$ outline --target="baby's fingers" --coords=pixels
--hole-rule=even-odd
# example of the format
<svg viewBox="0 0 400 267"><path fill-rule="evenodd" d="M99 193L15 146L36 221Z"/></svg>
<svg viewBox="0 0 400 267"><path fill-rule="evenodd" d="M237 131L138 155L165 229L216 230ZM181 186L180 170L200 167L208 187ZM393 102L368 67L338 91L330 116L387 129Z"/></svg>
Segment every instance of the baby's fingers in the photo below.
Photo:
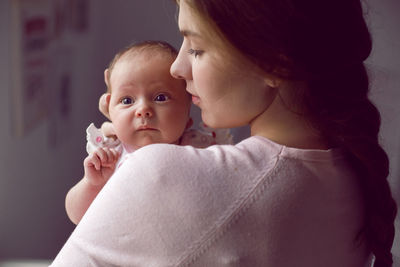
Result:
<svg viewBox="0 0 400 267"><path fill-rule="evenodd" d="M106 148L102 148L101 151L99 148L98 155L99 157L103 166L108 166L115 163L117 160L119 156L119 153L113 149Z"/></svg>
<svg viewBox="0 0 400 267"><path fill-rule="evenodd" d="M112 148L110 149L110 153L111 155L110 156L113 162L118 160L120 156L120 152L119 152L116 150Z"/></svg>
<svg viewBox="0 0 400 267"><path fill-rule="evenodd" d="M105 149L106 157L105 156L104 161L101 162L104 164L106 164L114 161L114 156L112 152L111 153L110 149Z"/></svg>
<svg viewBox="0 0 400 267"><path fill-rule="evenodd" d="M97 153L93 153L84 160L84 166L86 167L95 166L93 167L97 170L100 170L101 166L101 163L99 157L95 154Z"/></svg>
<svg viewBox="0 0 400 267"><path fill-rule="evenodd" d="M108 154L110 154L106 151L109 149L105 148L100 148L96 149L95 153L100 160L101 163L106 163L108 160Z"/></svg>

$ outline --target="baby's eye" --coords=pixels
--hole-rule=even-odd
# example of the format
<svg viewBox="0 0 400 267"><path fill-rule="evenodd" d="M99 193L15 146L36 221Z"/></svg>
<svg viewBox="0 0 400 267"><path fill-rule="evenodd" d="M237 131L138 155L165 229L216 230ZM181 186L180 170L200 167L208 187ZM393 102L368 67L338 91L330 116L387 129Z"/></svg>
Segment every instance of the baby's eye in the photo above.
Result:
<svg viewBox="0 0 400 267"><path fill-rule="evenodd" d="M133 99L129 97L126 97L122 98L120 102L124 105L129 105L133 103L135 101L131 100Z"/></svg>
<svg viewBox="0 0 400 267"><path fill-rule="evenodd" d="M201 50L189 49L188 52L190 55L194 55L195 59L198 55L199 56L204 52Z"/></svg>
<svg viewBox="0 0 400 267"><path fill-rule="evenodd" d="M154 100L154 101L159 102L163 102L169 100L169 96L168 96L164 94L160 94L156 96Z"/></svg>

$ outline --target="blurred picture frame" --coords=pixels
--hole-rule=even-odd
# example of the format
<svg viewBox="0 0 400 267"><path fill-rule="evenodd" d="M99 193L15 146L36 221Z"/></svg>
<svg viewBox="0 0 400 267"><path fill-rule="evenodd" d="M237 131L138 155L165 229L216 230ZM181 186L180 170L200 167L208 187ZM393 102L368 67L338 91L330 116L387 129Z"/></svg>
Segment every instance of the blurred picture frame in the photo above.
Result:
<svg viewBox="0 0 400 267"><path fill-rule="evenodd" d="M11 0L10 33L10 56L11 92L10 94L12 98L11 102L12 126L13 132L16 136L20 137L24 136L33 129L48 116L48 103L47 99L49 94L49 56L48 49L51 37L51 15L50 0Z"/></svg>

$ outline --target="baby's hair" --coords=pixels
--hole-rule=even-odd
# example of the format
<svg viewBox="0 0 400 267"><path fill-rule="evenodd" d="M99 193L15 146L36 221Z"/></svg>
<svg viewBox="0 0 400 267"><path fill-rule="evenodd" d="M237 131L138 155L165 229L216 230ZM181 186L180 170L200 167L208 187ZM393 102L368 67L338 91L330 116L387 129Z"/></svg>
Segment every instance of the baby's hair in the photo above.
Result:
<svg viewBox="0 0 400 267"><path fill-rule="evenodd" d="M111 74L115 65L122 57L128 53L131 54L136 54L149 53L149 56L153 56L154 54L170 56L173 60L178 56L178 51L170 44L164 41L152 40L143 41L131 44L118 52L114 57L110 63L108 67L108 74L106 78L108 82L107 83L107 92L111 92L111 88L110 81Z"/></svg>

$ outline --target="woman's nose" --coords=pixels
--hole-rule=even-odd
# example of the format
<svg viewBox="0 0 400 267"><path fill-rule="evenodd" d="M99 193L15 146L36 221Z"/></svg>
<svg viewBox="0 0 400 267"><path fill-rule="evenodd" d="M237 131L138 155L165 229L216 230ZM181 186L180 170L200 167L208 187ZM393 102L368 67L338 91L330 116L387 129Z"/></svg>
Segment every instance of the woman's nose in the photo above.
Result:
<svg viewBox="0 0 400 267"><path fill-rule="evenodd" d="M191 64L188 57L188 53L185 53L181 48L177 57L170 67L170 72L173 77L177 79L191 80L192 79L191 70Z"/></svg>

